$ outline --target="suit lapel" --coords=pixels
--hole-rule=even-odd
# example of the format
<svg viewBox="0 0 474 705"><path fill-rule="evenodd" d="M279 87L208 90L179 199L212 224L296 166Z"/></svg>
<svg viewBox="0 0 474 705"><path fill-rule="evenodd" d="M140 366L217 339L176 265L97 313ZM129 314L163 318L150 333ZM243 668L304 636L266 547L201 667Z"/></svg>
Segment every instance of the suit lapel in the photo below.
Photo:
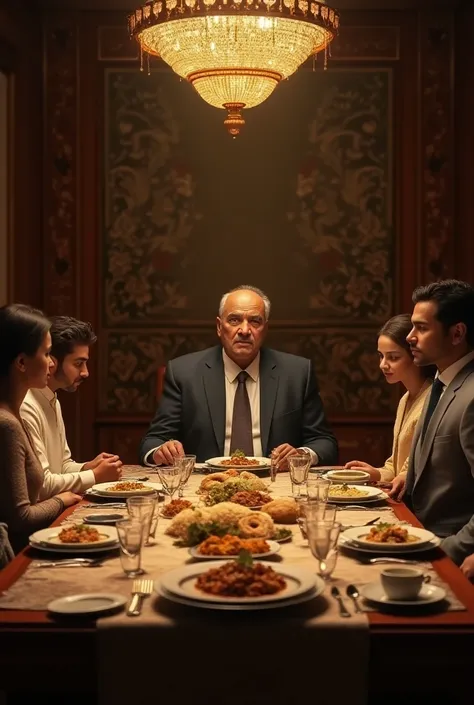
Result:
<svg viewBox="0 0 474 705"><path fill-rule="evenodd" d="M210 417L219 451L222 456L224 452L226 411L225 383L224 368L221 347L212 348L209 355L204 361L203 380L203 384L208 406Z"/></svg>
<svg viewBox="0 0 474 705"><path fill-rule="evenodd" d="M260 362L260 426L262 451L264 455L268 455L269 450L268 445L270 431L276 399L279 381L278 371L276 361L269 351L262 348Z"/></svg>
<svg viewBox="0 0 474 705"><path fill-rule="evenodd" d="M418 481L426 465L431 452L436 433L440 423L454 399L457 391L474 369L473 363L468 363L456 376L446 389L443 394L432 416L423 441L419 450L419 464L415 479L415 486ZM423 413L417 425L417 443L419 439L429 401L429 395L425 404Z"/></svg>

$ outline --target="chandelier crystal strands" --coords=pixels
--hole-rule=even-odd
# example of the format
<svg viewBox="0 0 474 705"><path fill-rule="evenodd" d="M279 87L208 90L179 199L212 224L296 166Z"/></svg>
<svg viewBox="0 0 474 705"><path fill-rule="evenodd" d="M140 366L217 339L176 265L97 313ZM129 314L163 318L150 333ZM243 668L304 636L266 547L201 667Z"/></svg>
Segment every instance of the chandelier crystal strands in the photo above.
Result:
<svg viewBox="0 0 474 705"><path fill-rule="evenodd" d="M150 0L128 16L129 32L139 42L143 65L143 53L160 57L181 77L190 82L204 100L212 106L227 110L227 116L224 123L232 137L238 135L245 122L242 116L242 109L255 107L268 98L280 81L289 77L311 56L324 50L326 63L328 46L338 31L340 14L322 1L302 0Z"/></svg>

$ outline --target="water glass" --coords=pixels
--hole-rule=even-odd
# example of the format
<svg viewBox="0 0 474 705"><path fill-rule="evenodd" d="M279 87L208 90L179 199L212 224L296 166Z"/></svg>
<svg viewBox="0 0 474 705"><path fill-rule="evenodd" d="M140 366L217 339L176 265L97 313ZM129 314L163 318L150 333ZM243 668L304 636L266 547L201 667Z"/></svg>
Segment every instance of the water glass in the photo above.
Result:
<svg viewBox="0 0 474 705"><path fill-rule="evenodd" d="M331 482L316 475L309 475L306 482L308 496L313 499L324 502L327 502Z"/></svg>
<svg viewBox="0 0 474 705"><path fill-rule="evenodd" d="M184 491L184 487L187 483L191 475L194 470L196 461L196 455L183 455L185 456L180 456L174 459L174 466L180 468L182 472L181 480L178 492L178 497L183 497Z"/></svg>
<svg viewBox="0 0 474 705"><path fill-rule="evenodd" d="M141 558L143 531L143 525L136 520L128 519L124 519L116 522L116 526L120 545L120 556L122 567L127 577L134 578L140 575L144 572L141 568Z"/></svg>
<svg viewBox="0 0 474 705"><path fill-rule="evenodd" d="M322 520L306 521L306 527L310 549L318 564L317 573L324 579L328 579L334 570L337 560L337 543L341 527L340 523Z"/></svg>
<svg viewBox="0 0 474 705"><path fill-rule="evenodd" d="M181 484L183 475L185 471L183 467L179 465L167 466L157 466L156 469L165 492L172 501L174 494Z"/></svg>
<svg viewBox="0 0 474 705"><path fill-rule="evenodd" d="M157 492L153 492L153 494L145 496L136 496L128 498L126 502L129 515L131 519L136 519L143 527L143 534L142 539L143 545L148 546L150 545L149 538L151 531L151 525L157 504L158 497Z"/></svg>
<svg viewBox="0 0 474 705"><path fill-rule="evenodd" d="M292 484L298 487L298 491L296 496L299 496L301 492L301 485L306 483L311 463L311 456L307 453L301 453L296 455L290 456L288 460L290 476ZM292 492L294 491L292 486Z"/></svg>

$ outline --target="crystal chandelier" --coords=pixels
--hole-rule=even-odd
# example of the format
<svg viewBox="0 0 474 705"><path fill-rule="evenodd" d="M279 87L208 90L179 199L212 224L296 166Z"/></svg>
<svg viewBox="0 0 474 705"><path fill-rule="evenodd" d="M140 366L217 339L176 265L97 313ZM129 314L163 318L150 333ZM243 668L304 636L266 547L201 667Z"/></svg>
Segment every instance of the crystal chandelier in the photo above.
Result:
<svg viewBox="0 0 474 705"><path fill-rule="evenodd" d="M149 0L128 17L130 35L138 40L142 52L160 57L180 76L190 82L204 100L214 107L225 109L228 113L224 123L231 135L235 137L245 122L242 116L242 109L256 106L268 98L280 81L292 75L305 60L323 50L327 53L327 47L337 33L339 25L339 13L327 6L324 1L302 0Z"/></svg>

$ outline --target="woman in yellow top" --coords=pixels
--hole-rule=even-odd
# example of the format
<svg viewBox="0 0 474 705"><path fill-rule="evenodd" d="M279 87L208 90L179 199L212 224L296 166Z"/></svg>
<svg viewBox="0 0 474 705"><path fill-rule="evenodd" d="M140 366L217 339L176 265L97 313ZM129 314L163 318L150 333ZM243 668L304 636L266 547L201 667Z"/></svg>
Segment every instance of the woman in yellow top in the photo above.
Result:
<svg viewBox="0 0 474 705"><path fill-rule="evenodd" d="M391 318L378 333L378 351L380 359L380 368L389 384L402 383L407 390L399 402L395 421L392 454L381 468L376 468L365 462L356 460L348 462L345 467L365 471L370 474L371 480L389 482L402 473L407 471L410 451L415 429L431 386L436 370L434 366L416 367L406 338L412 328L411 318L409 314L401 314Z"/></svg>

